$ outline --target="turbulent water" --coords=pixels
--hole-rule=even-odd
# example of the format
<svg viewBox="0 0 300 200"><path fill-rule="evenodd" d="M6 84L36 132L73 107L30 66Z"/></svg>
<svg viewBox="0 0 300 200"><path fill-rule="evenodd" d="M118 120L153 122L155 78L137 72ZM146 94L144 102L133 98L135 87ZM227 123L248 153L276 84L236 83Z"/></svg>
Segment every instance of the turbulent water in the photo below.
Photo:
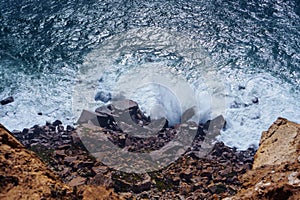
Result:
<svg viewBox="0 0 300 200"><path fill-rule="evenodd" d="M221 114L225 116L228 125L219 138L228 145L243 149L251 145L257 145L261 134L279 115L300 123L300 4L299 0L289 1L270 0L260 1L253 0L247 1L181 1L135 1L37 0L0 0L0 99L10 96L15 97L15 102L1 107L0 122L12 130L18 129L59 119L68 124L74 123L82 109L91 109L112 99L129 98L133 99L141 105L143 110L154 118L165 116L174 124L180 121L182 112L191 107L195 108L196 114L193 120L203 121Z"/></svg>

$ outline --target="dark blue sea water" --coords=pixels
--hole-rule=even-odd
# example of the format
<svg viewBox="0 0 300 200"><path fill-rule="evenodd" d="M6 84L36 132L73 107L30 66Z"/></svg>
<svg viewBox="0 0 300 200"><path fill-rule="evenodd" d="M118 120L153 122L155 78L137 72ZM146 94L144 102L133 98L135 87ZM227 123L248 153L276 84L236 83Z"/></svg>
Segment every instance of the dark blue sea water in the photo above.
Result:
<svg viewBox="0 0 300 200"><path fill-rule="evenodd" d="M94 95L100 92L105 96L124 96L134 98L144 107L145 112L152 115L164 115L176 122L181 111L196 103L200 121L222 113L228 122L227 127L219 138L228 144L242 149L252 144L257 144L262 130L266 130L271 123L280 115L300 123L300 0L281 1L277 0L220 1L216 0L178 1L149 1L51 0L0 0L0 99L14 95L15 103L0 107L0 122L12 130L58 119L70 124L76 121L77 111L94 105ZM258 105L252 102L254 98L260 99ZM87 97L82 99L79 94L83 94ZM150 75L151 81L145 82ZM164 107L164 112L157 114ZM135 82L127 80L141 80ZM159 83L154 85L149 82Z"/></svg>

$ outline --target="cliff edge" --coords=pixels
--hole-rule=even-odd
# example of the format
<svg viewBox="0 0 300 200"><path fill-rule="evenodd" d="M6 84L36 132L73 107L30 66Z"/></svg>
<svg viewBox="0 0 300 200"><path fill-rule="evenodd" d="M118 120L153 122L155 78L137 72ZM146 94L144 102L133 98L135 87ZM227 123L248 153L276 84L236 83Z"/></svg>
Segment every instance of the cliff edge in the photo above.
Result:
<svg viewBox="0 0 300 200"><path fill-rule="evenodd" d="M299 200L300 198L300 125L283 118L278 118L267 131L263 132L261 138L259 147L254 157L254 161L253 168L241 177L240 180L243 184L242 188L235 197L225 198L234 200L241 199L258 199Z"/></svg>
<svg viewBox="0 0 300 200"><path fill-rule="evenodd" d="M99 186L84 186L80 188L72 187L65 184L61 181L59 177L50 170L48 168L40 159L36 154L31 151L26 149L19 141L15 139L5 127L0 124L0 199L7 200L16 199L14 200L23 199L37 200L46 199L113 199L119 199L113 194L112 190L107 190L103 187Z"/></svg>

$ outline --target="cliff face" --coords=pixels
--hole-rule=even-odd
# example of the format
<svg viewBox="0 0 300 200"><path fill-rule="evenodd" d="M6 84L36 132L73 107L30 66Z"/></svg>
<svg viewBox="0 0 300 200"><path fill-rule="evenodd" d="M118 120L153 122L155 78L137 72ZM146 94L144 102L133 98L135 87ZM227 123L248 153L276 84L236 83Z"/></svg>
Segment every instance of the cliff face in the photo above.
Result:
<svg viewBox="0 0 300 200"><path fill-rule="evenodd" d="M259 148L254 158L253 169L244 174L240 179L243 184L243 188L236 196L226 199L276 199L281 200L285 199L296 200L300 199L300 129L300 125L283 118L278 118L268 130L268 131L263 132L261 139Z"/></svg>
<svg viewBox="0 0 300 200"><path fill-rule="evenodd" d="M259 148L256 153L251 171L254 151L244 152L236 152L222 144L216 144L210 155L206 158L200 159L192 154L185 155L163 170L141 177L113 171L93 159L75 142L77 140L72 131L67 134L74 136L71 143L65 144L51 150L51 143L44 147L51 152L46 156L41 154L39 149L34 150L45 160L54 172L45 165L36 154L28 150L0 124L0 199L117 199L121 197L143 199L149 197L167 199L186 197L193 199L220 199L229 195L234 195L238 191L237 195L225 199L230 200L251 199L300 200L300 125L280 118L262 135ZM33 131L37 135L48 136L45 131L52 127L57 130L62 127L49 125L44 127L35 127ZM28 140L24 139L21 133L19 138L23 138L23 143L30 146L40 138L34 138L29 130L26 136ZM65 131L61 135L68 139ZM49 137L50 142L54 141L53 137ZM70 184L64 184L62 180ZM117 195L113 190L119 193ZM141 181L145 179L147 182Z"/></svg>
<svg viewBox="0 0 300 200"><path fill-rule="evenodd" d="M0 184L0 199L40 199L44 198L49 199L54 199L64 197L67 199L71 199L73 190L59 181L57 176L55 176L35 154L28 150L12 136L9 133L1 124L0 126L0 179L2 180Z"/></svg>
<svg viewBox="0 0 300 200"><path fill-rule="evenodd" d="M32 199L30 200L51 199L118 199L114 196L112 191L99 186L97 187L89 187L75 188L68 186L60 181L59 177L49 170L45 164L38 158L36 154L28 150L10 134L8 130L0 124L0 199L4 200Z"/></svg>

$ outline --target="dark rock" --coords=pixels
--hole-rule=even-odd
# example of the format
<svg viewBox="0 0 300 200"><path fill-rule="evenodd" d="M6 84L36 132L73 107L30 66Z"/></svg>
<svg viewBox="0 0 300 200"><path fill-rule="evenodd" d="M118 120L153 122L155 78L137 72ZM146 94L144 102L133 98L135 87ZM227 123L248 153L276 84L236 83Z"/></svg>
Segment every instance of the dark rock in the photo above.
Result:
<svg viewBox="0 0 300 200"><path fill-rule="evenodd" d="M227 189L225 185L219 184L218 185L214 185L208 186L208 188L212 195L213 194L219 194L225 192Z"/></svg>
<svg viewBox="0 0 300 200"><path fill-rule="evenodd" d="M36 136L42 134L44 132L43 128L39 127L40 126L35 126L35 127L33 131L33 132Z"/></svg>
<svg viewBox="0 0 300 200"><path fill-rule="evenodd" d="M125 173L120 176L118 175L114 175L113 177L113 181L116 191L122 192L131 191L136 192L134 193L139 193L150 189L152 184L151 179L151 177L147 174L127 174Z"/></svg>
<svg viewBox="0 0 300 200"><path fill-rule="evenodd" d="M126 100L114 101L112 103L113 107L118 110L122 111L126 111L130 109L135 110L139 109L138 108L138 104L134 101L128 99L124 99Z"/></svg>
<svg viewBox="0 0 300 200"><path fill-rule="evenodd" d="M97 101L101 101L105 103L106 103L111 100L111 93L108 93L106 92L101 91L97 93L94 98L96 102Z"/></svg>
<svg viewBox="0 0 300 200"><path fill-rule="evenodd" d="M180 177L181 179L185 179L185 181L190 181L190 180L193 176L192 171L188 169L186 170L181 173L180 172Z"/></svg>
<svg viewBox="0 0 300 200"><path fill-rule="evenodd" d="M14 98L11 96L9 97L8 97L0 101L0 104L3 105L4 105L14 102Z"/></svg>
<svg viewBox="0 0 300 200"><path fill-rule="evenodd" d="M38 112L37 114L39 115L43 115L42 112Z"/></svg>
<svg viewBox="0 0 300 200"><path fill-rule="evenodd" d="M67 126L66 128L67 132L74 131L76 129L72 126L68 125Z"/></svg>
<svg viewBox="0 0 300 200"><path fill-rule="evenodd" d="M62 125L62 122L59 120L55 120L57 121L54 121L52 125L55 126Z"/></svg>
<svg viewBox="0 0 300 200"><path fill-rule="evenodd" d="M58 132L63 132L64 130L64 126L60 125L59 124L57 128Z"/></svg>
<svg viewBox="0 0 300 200"><path fill-rule="evenodd" d="M192 118L195 114L195 110L194 107L192 107L188 109L182 114L181 121L181 123L185 122Z"/></svg>
<svg viewBox="0 0 300 200"><path fill-rule="evenodd" d="M12 133L15 137L16 136L21 134L23 133L19 130L13 130Z"/></svg>
<svg viewBox="0 0 300 200"><path fill-rule="evenodd" d="M259 103L259 101L258 97L255 97L252 99L252 103L257 104Z"/></svg>
<svg viewBox="0 0 300 200"><path fill-rule="evenodd" d="M86 111L88 110L83 110L80 117L77 122L79 124L87 123L91 123L96 126L105 127L109 127L110 124L111 126L112 119L108 116L106 114L102 114L94 112Z"/></svg>
<svg viewBox="0 0 300 200"><path fill-rule="evenodd" d="M244 86L239 85L238 88L238 90L243 90L247 88Z"/></svg>
<svg viewBox="0 0 300 200"><path fill-rule="evenodd" d="M22 132L22 134L26 134L30 131L29 130L28 128L24 128Z"/></svg>

